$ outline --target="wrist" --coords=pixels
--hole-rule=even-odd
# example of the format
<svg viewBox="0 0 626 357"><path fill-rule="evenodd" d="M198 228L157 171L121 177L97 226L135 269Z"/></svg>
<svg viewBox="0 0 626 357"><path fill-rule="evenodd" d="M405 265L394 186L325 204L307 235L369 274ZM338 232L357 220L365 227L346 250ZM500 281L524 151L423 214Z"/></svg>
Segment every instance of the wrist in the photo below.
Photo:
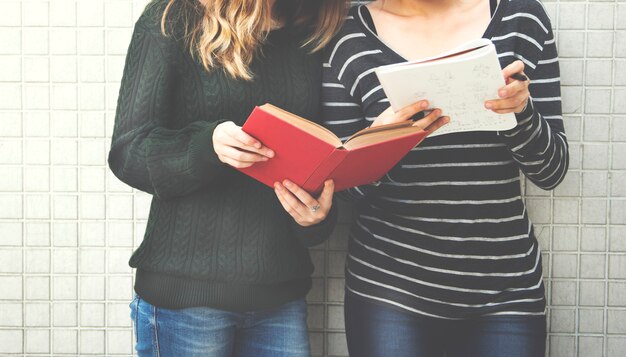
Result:
<svg viewBox="0 0 626 357"><path fill-rule="evenodd" d="M523 106L517 107L521 109L518 109L513 112L516 114L520 114L524 112L528 107L530 100L530 98L528 98L525 102Z"/></svg>
<svg viewBox="0 0 626 357"><path fill-rule="evenodd" d="M522 110L518 112L514 112L514 114L519 126L519 124L524 125L529 117L533 115L534 109L533 104L531 98L528 98Z"/></svg>

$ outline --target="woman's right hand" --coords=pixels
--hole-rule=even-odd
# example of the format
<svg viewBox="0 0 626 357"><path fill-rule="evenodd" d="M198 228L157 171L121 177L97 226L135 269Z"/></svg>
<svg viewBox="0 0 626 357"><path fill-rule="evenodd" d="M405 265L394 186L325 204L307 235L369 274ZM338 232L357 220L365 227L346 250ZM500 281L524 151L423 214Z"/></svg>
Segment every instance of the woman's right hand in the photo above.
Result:
<svg viewBox="0 0 626 357"><path fill-rule="evenodd" d="M411 119L416 114L428 109L428 101L422 100L405 107L395 113L391 107L390 107L380 114L372 124L371 127L402 122ZM449 122L449 117L441 117L441 109L435 109L423 118L415 121L413 125L429 131L434 131Z"/></svg>
<svg viewBox="0 0 626 357"><path fill-rule="evenodd" d="M232 121L228 121L217 125L212 136L213 143L213 147L220 161L236 168L244 168L252 166L254 163L268 160L274 156L274 152L270 149L266 147L259 141L246 133Z"/></svg>

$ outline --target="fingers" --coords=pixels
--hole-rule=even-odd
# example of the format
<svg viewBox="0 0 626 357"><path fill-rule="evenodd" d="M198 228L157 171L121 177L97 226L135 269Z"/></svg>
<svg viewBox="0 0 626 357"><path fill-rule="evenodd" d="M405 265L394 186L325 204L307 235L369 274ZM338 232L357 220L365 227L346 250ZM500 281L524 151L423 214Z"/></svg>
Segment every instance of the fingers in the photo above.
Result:
<svg viewBox="0 0 626 357"><path fill-rule="evenodd" d="M263 146L259 141L254 138L241 130L242 129L234 124L226 127L226 133L230 136L238 141L245 146L253 147L254 148L259 149Z"/></svg>
<svg viewBox="0 0 626 357"><path fill-rule="evenodd" d="M303 189L297 185L288 180L283 180L283 184L299 201L303 203L309 211L312 207L321 206L317 200L313 198L310 194Z"/></svg>
<svg viewBox="0 0 626 357"><path fill-rule="evenodd" d="M224 158L230 159L239 163L244 164L249 164L251 165L257 162L261 162L269 160L266 156L259 155L259 154L242 151L230 146L223 146L220 151L220 156Z"/></svg>
<svg viewBox="0 0 626 357"><path fill-rule="evenodd" d="M508 98L515 95L519 92L522 92L528 89L528 81L523 81L513 80L508 84L498 90L498 95L501 99Z"/></svg>
<svg viewBox="0 0 626 357"><path fill-rule="evenodd" d="M521 60L517 60L506 66L502 71L503 75L506 81L512 74L516 73L519 73L523 71L525 67L523 62Z"/></svg>
<svg viewBox="0 0 626 357"><path fill-rule="evenodd" d="M403 108L394 114L398 120L396 121L402 121L410 119L415 114L424 110L428 108L429 103L425 99L417 102Z"/></svg>
<svg viewBox="0 0 626 357"><path fill-rule="evenodd" d="M282 183L276 182L274 185L275 191L280 194L289 207L300 217L302 213L306 213L306 206L295 197ZM293 216L292 212L288 210L289 213Z"/></svg>
<svg viewBox="0 0 626 357"><path fill-rule="evenodd" d="M422 100L405 107L396 112L390 107L378 116L371 126L372 127L389 124L402 122L408 120L412 117L417 113L422 111L428 108L428 101Z"/></svg>
<svg viewBox="0 0 626 357"><path fill-rule="evenodd" d="M529 99L530 94L526 85L514 85L514 82L500 90L507 96L502 97L502 99L490 100L485 102L485 107L497 113L501 114L511 112L521 112Z"/></svg>
<svg viewBox="0 0 626 357"><path fill-rule="evenodd" d="M377 120L382 122L383 116L393 113L392 119L387 119L386 122L378 125L393 123L391 122L399 122L411 119L414 115L427 109L429 104L427 100L422 100L408 106L395 113L394 113L388 108ZM437 108L430 111L425 117L414 122L413 126L417 126L425 130L434 131L449 122L449 117L441 117L442 111Z"/></svg>
<svg viewBox="0 0 626 357"><path fill-rule="evenodd" d="M236 147L246 151L254 152L260 155L270 158L274 156L274 154L272 150L262 145L262 143L253 137L246 133L238 126L233 123L232 125L228 125L225 129L225 133L226 135L222 138L222 142L226 145Z"/></svg>
<svg viewBox="0 0 626 357"><path fill-rule="evenodd" d="M413 126L417 126L423 129L425 129L435 122L441 116L442 112L440 109L433 109L428 115L421 119L416 121L413 125Z"/></svg>
<svg viewBox="0 0 626 357"><path fill-rule="evenodd" d="M251 166L255 163L245 163L237 161L233 159L221 156L218 156L219 159L224 163L236 168L246 168Z"/></svg>
<svg viewBox="0 0 626 357"><path fill-rule="evenodd" d="M225 122L218 125L215 130L213 136L213 147L220 161L236 168L245 168L250 166L257 162L266 161L275 155L272 150L262 145L261 142L244 132L241 128L232 122Z"/></svg>
<svg viewBox="0 0 626 357"><path fill-rule="evenodd" d="M310 206L308 206L303 203L286 187L282 184L277 182L274 186L279 200L284 201L283 207L285 207L288 213L301 225L307 226L312 225L322 220L319 218L321 209L321 208L314 212L310 208L317 206L317 202Z"/></svg>
<svg viewBox="0 0 626 357"><path fill-rule="evenodd" d="M323 190L317 200L322 207L329 207L329 211L332 205L332 201L334 190L335 185L333 180L328 180L326 181L325 181Z"/></svg>
<svg viewBox="0 0 626 357"><path fill-rule="evenodd" d="M275 183L274 187L275 189L275 193L281 204L286 211L297 221L301 221L302 218L298 211L293 204L296 203L300 204L299 202L295 202L295 198L279 183Z"/></svg>
<svg viewBox="0 0 626 357"><path fill-rule="evenodd" d="M425 130L432 132L433 132L440 128L448 123L449 123L450 119L449 117L439 117L437 120L424 129Z"/></svg>
<svg viewBox="0 0 626 357"><path fill-rule="evenodd" d="M530 97L530 93L528 89L529 85L529 81L527 80L522 81L511 78L510 76L516 73L523 73L524 65L522 61L515 61L503 69L503 74L508 84L498 90L499 99L489 100L485 102L485 108L489 109L499 114L512 113L510 112L519 113L524 109Z"/></svg>
<svg viewBox="0 0 626 357"><path fill-rule="evenodd" d="M309 226L320 222L325 219L332 206L332 199L334 188L334 184L332 180L327 180L324 184L324 189L317 200L304 190L286 179L283 184L276 182L274 186L276 194L285 210L295 219L297 223L303 226ZM318 207L314 210L311 208Z"/></svg>
<svg viewBox="0 0 626 357"><path fill-rule="evenodd" d="M272 150L264 146L259 149L255 147L242 144L241 142L230 136L226 136L218 140L218 144L224 145L226 147L231 147L235 149L240 152L248 152L260 156L267 158L272 158L276 154Z"/></svg>
<svg viewBox="0 0 626 357"><path fill-rule="evenodd" d="M491 101L489 109L499 114L502 114L512 112L520 112L523 108L528 100L528 96L523 94L519 94L514 97L500 100Z"/></svg>

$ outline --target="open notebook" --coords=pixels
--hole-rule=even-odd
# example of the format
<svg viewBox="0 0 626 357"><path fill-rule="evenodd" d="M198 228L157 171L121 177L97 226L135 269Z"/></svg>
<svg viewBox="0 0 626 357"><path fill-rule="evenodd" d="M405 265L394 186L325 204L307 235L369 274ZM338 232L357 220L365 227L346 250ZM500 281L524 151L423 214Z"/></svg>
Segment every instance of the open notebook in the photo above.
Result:
<svg viewBox="0 0 626 357"><path fill-rule="evenodd" d="M414 61L382 66L375 70L393 109L397 111L414 102L425 99L429 101L431 107L441 109L444 115L450 117L450 122L430 135L435 136L449 133L469 131L497 131L511 129L517 124L514 114L498 114L484 107L484 101L498 98L498 90L505 85L495 47L490 40L481 38L464 44L452 50L439 55Z"/></svg>

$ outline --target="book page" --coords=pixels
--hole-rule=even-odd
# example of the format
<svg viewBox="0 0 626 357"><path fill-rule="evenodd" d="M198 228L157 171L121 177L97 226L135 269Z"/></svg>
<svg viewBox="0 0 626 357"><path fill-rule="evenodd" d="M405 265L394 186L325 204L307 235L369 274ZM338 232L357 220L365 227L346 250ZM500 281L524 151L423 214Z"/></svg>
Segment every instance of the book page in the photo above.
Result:
<svg viewBox="0 0 626 357"><path fill-rule="evenodd" d="M383 132L390 132L395 129L408 127L412 126L413 122L409 120L403 121L405 122L394 123L365 128L357 132L348 138L345 143L352 141L356 138L365 135L370 135L374 133Z"/></svg>
<svg viewBox="0 0 626 357"><path fill-rule="evenodd" d="M363 130L357 133L344 143L343 147L349 150L388 141L392 141L396 138L415 133L425 131L418 126L411 126L412 122L409 121L405 123L390 124L385 126L376 127Z"/></svg>
<svg viewBox="0 0 626 357"><path fill-rule="evenodd" d="M341 140L333 133L328 129L316 123L296 115L271 104L267 103L259 107L278 118L308 132L326 142L337 147L341 146Z"/></svg>
<svg viewBox="0 0 626 357"><path fill-rule="evenodd" d="M517 123L513 114L500 115L484 108L485 100L498 99L497 90L506 84L501 73L500 66L493 43L489 45L460 55L423 63L411 63L395 66L385 66L380 68L376 72L388 98L394 110L398 110L417 101L424 99L428 100L432 108L440 108L445 116L450 116L450 122L430 135L435 136L455 132L490 130L491 131L512 129ZM461 46L464 50L469 46Z"/></svg>

